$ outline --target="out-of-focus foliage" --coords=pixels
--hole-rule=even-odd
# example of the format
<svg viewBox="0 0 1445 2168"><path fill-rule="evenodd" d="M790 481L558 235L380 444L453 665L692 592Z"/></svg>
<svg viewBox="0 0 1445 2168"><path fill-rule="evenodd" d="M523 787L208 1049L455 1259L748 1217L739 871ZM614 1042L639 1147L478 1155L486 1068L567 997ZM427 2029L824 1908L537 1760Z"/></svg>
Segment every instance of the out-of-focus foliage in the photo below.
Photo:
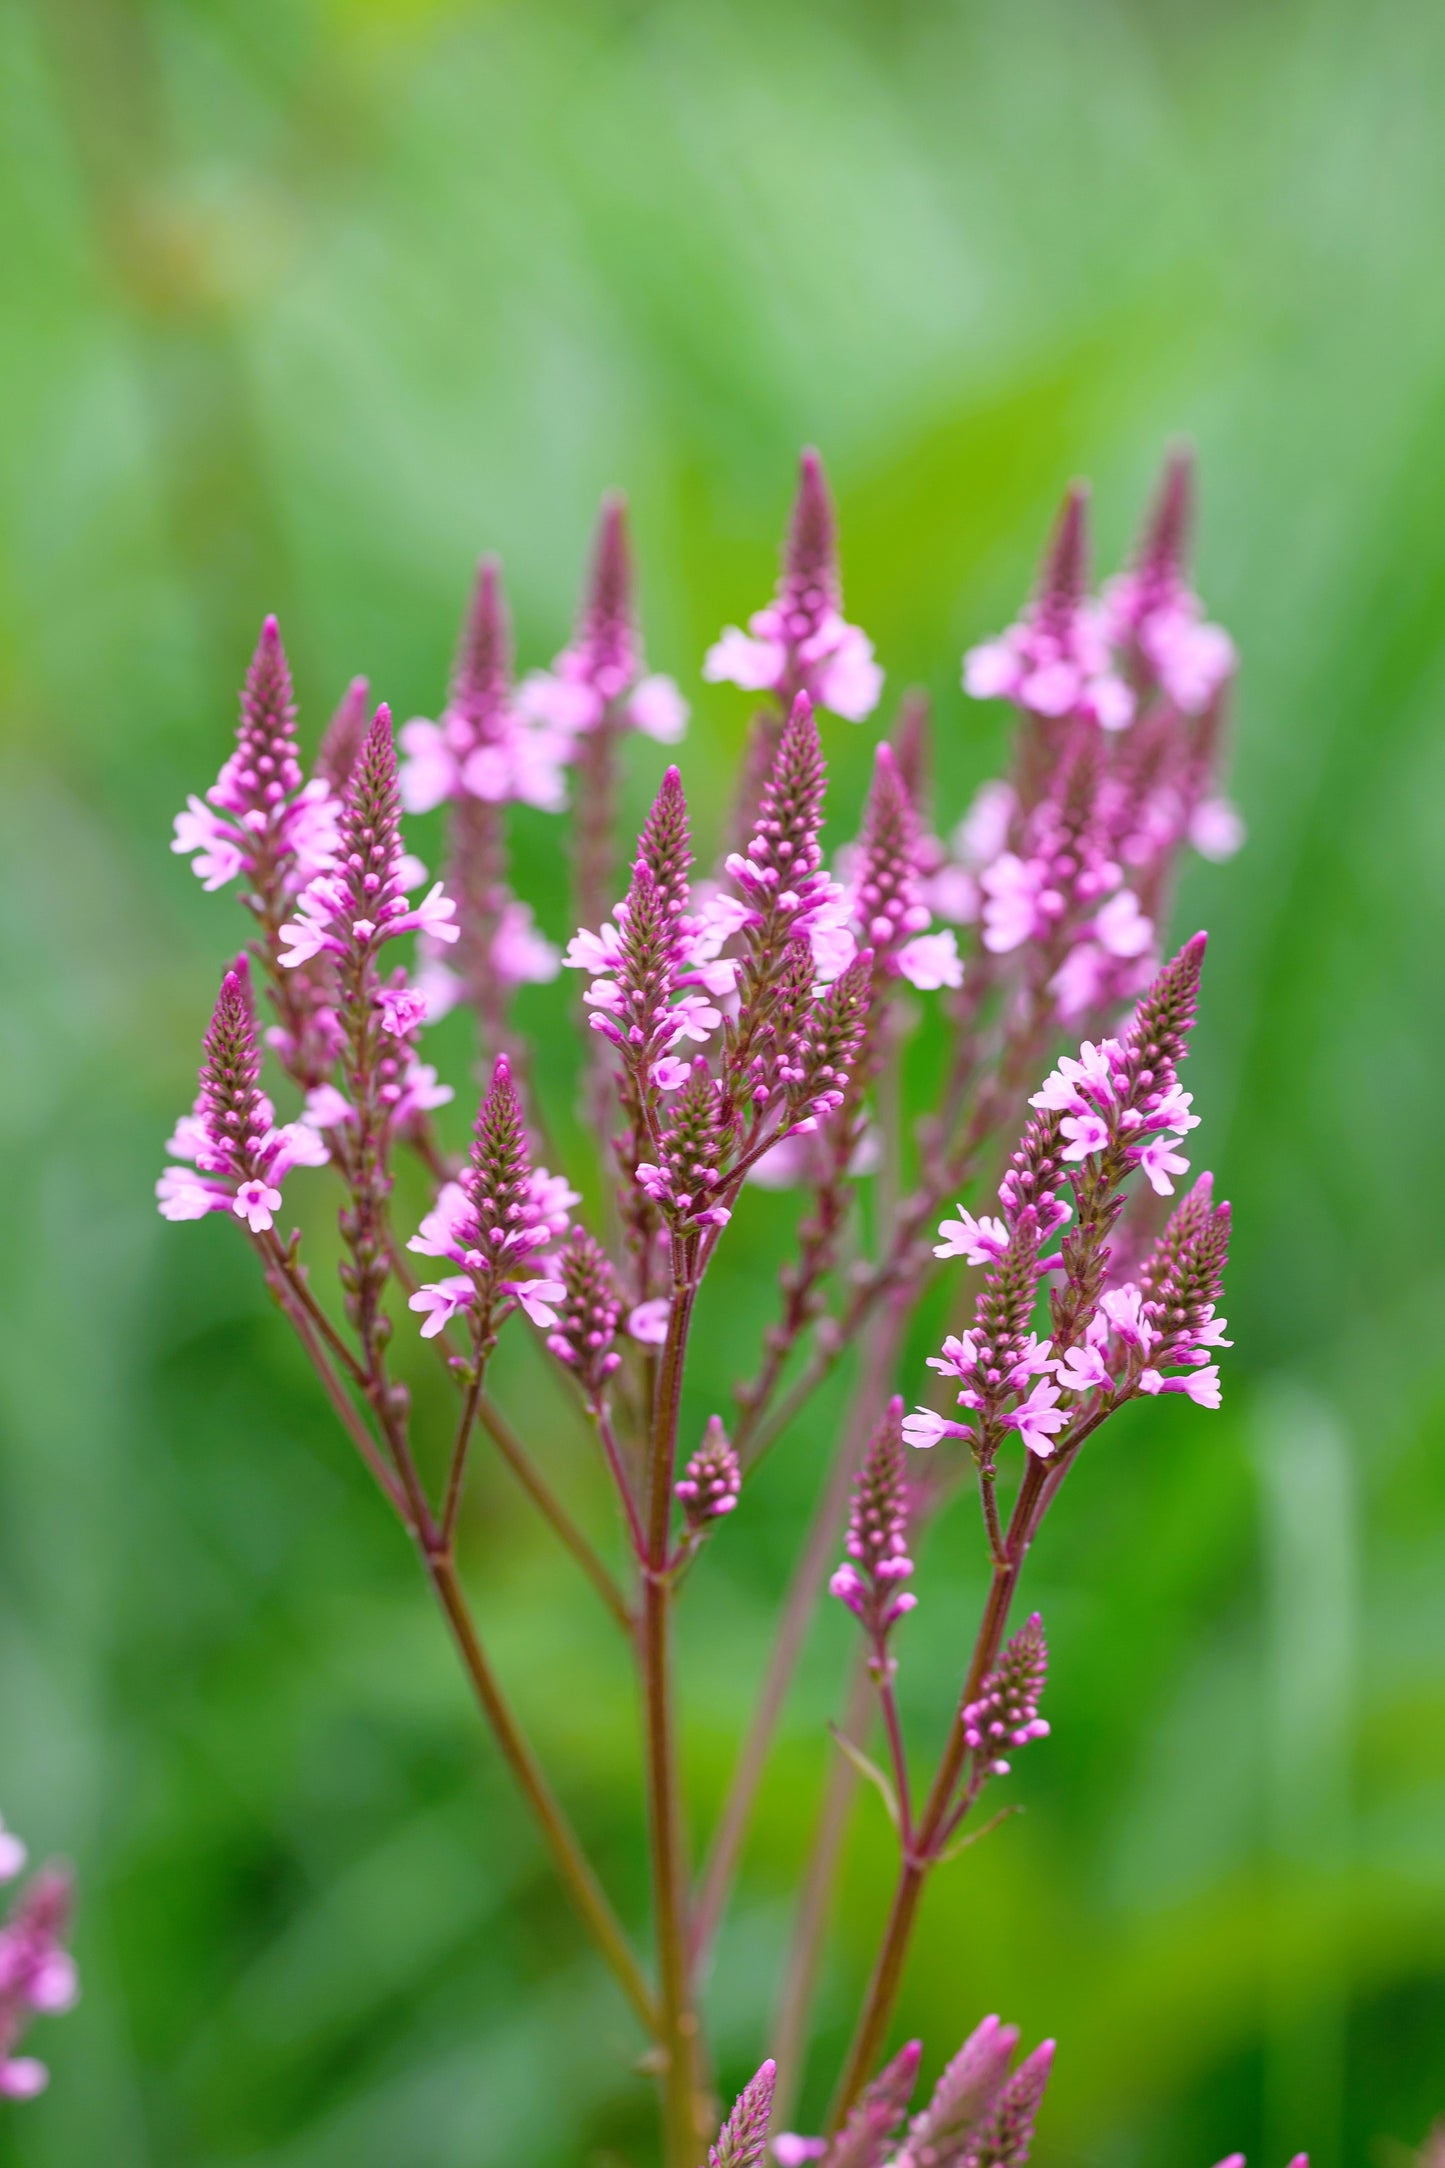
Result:
<svg viewBox="0 0 1445 2168"><path fill-rule="evenodd" d="M640 2158L650 2122L625 2017L576 1934L466 1701L405 1549L354 1471L228 1226L161 1227L149 1193L237 917L165 850L171 811L215 772L260 614L282 613L312 734L358 668L405 714L435 711L472 556L503 549L529 661L561 642L599 489L633 492L652 659L694 683L689 786L716 808L745 718L741 696L694 682L704 641L765 595L798 443L822 445L840 493L849 602L891 671L935 693L941 812L998 762L1003 724L956 691L960 648L1010 615L1062 484L1091 472L1106 552L1117 556L1169 433L1197 439L1205 491L1201 587L1244 651L1237 785L1253 839L1242 861L1192 876L1178 922L1215 931L1192 1081L1238 1228L1225 1411L1150 1407L1084 1464L1029 1569L1055 1654L1050 1740L1013 1782L1030 1809L946 1872L931 1897L902 2014L939 2059L990 2008L1062 2041L1036 2160L1195 2168L1231 2147L1338 2168L1420 2135L1445 2096L1445 1375L1440 1357L1445 779L1444 15L1434 6L1098 0L632 0L448 6L441 0L16 0L0 13L0 810L3 1254L0 1306L0 1802L12 1823L78 1861L85 2004L49 2041L51 2096L0 2120L0 2159L33 2168L411 2168ZM503 1669L632 1918L645 1898L623 1658L502 1473L486 1473L467 1532L468 1563ZM711 1814L837 1398L782 1448L698 1573L687 1645L695 1816ZM816 1631L709 1993L729 2093L757 2063L850 1633L840 1615ZM977 1528L960 1514L929 1542L903 1643L905 1712L921 1744L935 1740L982 1583ZM855 2004L890 1874L889 1830L860 1807L804 2113L816 2114ZM756 1335L784 1201L760 1197L729 1231L693 1426L726 1397L732 1334ZM513 1351L502 1394L608 1522L584 1449L530 1353ZM523 885L563 932L558 831L526 824ZM870 733L832 725L839 805L857 807ZM563 1135L578 1138L560 1065L543 1079ZM635 746L634 810L661 762Z"/></svg>

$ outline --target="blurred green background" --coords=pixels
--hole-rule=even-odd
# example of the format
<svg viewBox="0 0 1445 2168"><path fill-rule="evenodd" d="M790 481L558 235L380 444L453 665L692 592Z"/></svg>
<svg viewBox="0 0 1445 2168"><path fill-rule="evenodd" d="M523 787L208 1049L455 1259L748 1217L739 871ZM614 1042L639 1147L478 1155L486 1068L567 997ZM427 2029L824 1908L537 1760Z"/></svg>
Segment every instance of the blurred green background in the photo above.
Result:
<svg viewBox="0 0 1445 2168"><path fill-rule="evenodd" d="M1195 1141L1238 1205L1225 1411L1152 1406L1085 1461L1029 1568L1053 1641L1052 1736L1014 1780L1029 1810L937 1880L902 2011L936 2061L990 2008L1062 2042L1037 2162L1200 2168L1239 2144L1258 2168L1400 2162L1445 2102L1445 1378L1440 1251L1445 650L1445 15L1426 1L1362 9L1325 0L768 0L489 5L406 0L12 0L0 13L0 843L5 1239L0 1267L0 1808L33 1842L79 1864L84 2004L35 2037L56 2075L45 2101L0 2115L0 2159L34 2168L462 2168L647 2158L650 2105L622 2008L584 1950L472 1713L405 1549L352 1468L229 1229L161 1226L149 1193L238 915L166 850L172 811L216 772L261 612L281 612L311 740L356 669L405 714L435 713L472 557L504 551L526 662L561 644L599 490L632 492L650 655L696 698L684 766L708 832L746 718L743 696L696 683L704 643L767 594L797 446L818 442L839 490L849 601L891 672L936 696L941 816L1001 760L1003 722L957 692L959 650L1011 616L1062 485L1092 474L1105 562L1121 555L1167 437L1191 434L1203 460L1202 589L1244 653L1235 780L1252 841L1234 866L1191 873L1178 926L1214 932L1192 1081L1207 1124ZM646 1906L623 1655L503 1475L482 1469L466 1558L500 1663L631 1918ZM712 1814L838 1396L776 1458L697 1576L686 1643L695 1820ZM726 2079L759 2057L850 1636L841 1612L815 1631L709 1995ZM982 1584L976 1529L957 1515L929 1543L903 1677L909 1725L932 1751ZM858 1811L802 2118L816 2117L847 2032L889 1880L889 1833ZM519 1346L501 1392L605 1536L607 1504L563 1403ZM761 1197L732 1229L712 1313L752 1347L787 1203ZM559 828L524 829L522 886L564 932ZM873 730L832 724L838 807L856 810ZM707 1333L688 1421L727 1401L727 1336ZM633 812L662 763L634 746ZM564 1012L558 989L523 1004L547 1031ZM466 1077L464 1035L436 1035L450 1075ZM560 1064L544 1080L565 1131L571 1086Z"/></svg>

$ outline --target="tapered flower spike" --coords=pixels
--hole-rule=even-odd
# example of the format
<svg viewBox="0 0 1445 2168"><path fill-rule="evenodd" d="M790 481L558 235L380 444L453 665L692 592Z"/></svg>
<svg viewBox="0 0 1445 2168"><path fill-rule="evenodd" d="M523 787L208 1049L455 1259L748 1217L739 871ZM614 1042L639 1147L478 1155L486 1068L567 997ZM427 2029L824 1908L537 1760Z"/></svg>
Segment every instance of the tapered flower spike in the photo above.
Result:
<svg viewBox="0 0 1445 2168"><path fill-rule="evenodd" d="M358 675L352 679L323 736L316 756L316 774L325 781L335 796L341 798L352 773L367 731L370 713L368 678Z"/></svg>
<svg viewBox="0 0 1445 2168"><path fill-rule="evenodd" d="M709 1522L735 1511L741 1488L741 1472L737 1457L719 1416L710 1417L702 1444L688 1462L682 1479L675 1486L676 1495L682 1504L689 1529L696 1533Z"/></svg>
<svg viewBox="0 0 1445 2168"><path fill-rule="evenodd" d="M636 670L634 575L625 495L612 491L602 499L580 634L591 655L593 681L605 701L616 698L629 687Z"/></svg>
<svg viewBox="0 0 1445 2168"><path fill-rule="evenodd" d="M482 735L495 734L495 725L504 717L509 703L512 674L512 639L510 618L503 590L500 561L493 554L480 559L471 598L463 623L453 675L450 705Z"/></svg>
<svg viewBox="0 0 1445 2168"><path fill-rule="evenodd" d="M805 1015L786 1051L789 1127L791 1134L808 1134L843 1105L850 1076L864 1038L871 1003L872 951L864 950Z"/></svg>
<svg viewBox="0 0 1445 2168"><path fill-rule="evenodd" d="M1089 573L1089 491L1087 485L1076 482L1067 493L1042 565L1038 587L1037 617L1040 628L1061 639L1067 639L1087 593Z"/></svg>
<svg viewBox="0 0 1445 2168"><path fill-rule="evenodd" d="M890 2168L970 2168L973 2141L996 2110L1019 2037L1018 2027L1001 2024L997 2016L989 2016L977 2027L942 2072L927 2106L911 2123L906 2141Z"/></svg>
<svg viewBox="0 0 1445 2168"><path fill-rule="evenodd" d="M1137 554L1138 578L1157 593L1167 592L1187 577L1194 510L1194 459L1191 447L1178 444L1169 452Z"/></svg>
<svg viewBox="0 0 1445 2168"><path fill-rule="evenodd" d="M873 950L876 977L880 979L903 976L923 990L962 984L963 970L952 929L930 934L931 912L922 895L923 856L917 815L901 766L892 746L885 741L876 749L874 774L855 851L851 892L853 925L857 939Z"/></svg>
<svg viewBox="0 0 1445 2168"><path fill-rule="evenodd" d="M895 1396L875 1432L856 1482L846 1541L847 1558L830 1579L830 1591L853 1611L873 1639L875 1668L884 1662L884 1641L895 1622L915 1606L917 1599L899 1585L911 1577L914 1567L908 1548L909 1499L901 1430L904 1402Z"/></svg>
<svg viewBox="0 0 1445 2168"><path fill-rule="evenodd" d="M78 1995L76 1967L65 1945L72 1907L70 1876L52 1867L39 1873L22 1892L0 1929L0 2097L19 2100L33 2097L44 2089L49 2077L44 2065L32 2058L13 2052L35 2015L58 2014L72 2007Z"/></svg>
<svg viewBox="0 0 1445 2168"><path fill-rule="evenodd" d="M1028 2160L1037 2113L1050 2076L1056 2043L1047 2039L1023 2062L1008 2081L976 2152L970 2156L970 2168L1020 2168Z"/></svg>
<svg viewBox="0 0 1445 2168"><path fill-rule="evenodd" d="M326 950L354 967L373 956L382 943L414 928L441 942L456 942L455 905L437 881L419 905L410 907L405 894L397 762L389 707L378 707L349 779L341 812L336 869L313 880L302 894L296 916L281 928L282 963L291 969Z"/></svg>
<svg viewBox="0 0 1445 2168"><path fill-rule="evenodd" d="M764 2157L776 2075L776 2064L768 2058L742 2090L708 2155L708 2168L758 2168Z"/></svg>
<svg viewBox="0 0 1445 2168"><path fill-rule="evenodd" d="M825 2156L825 2168L881 2168L889 2149L889 2143L909 2105L921 2059L921 2043L915 2040L906 2044L866 2088Z"/></svg>
<svg viewBox="0 0 1445 2168"><path fill-rule="evenodd" d="M708 681L731 681L746 689L772 692L786 708L800 691L849 720L860 721L877 705L883 677L867 635L843 619L833 510L819 455L809 448L801 456L799 482L784 546L781 576L774 601L751 616L747 634L730 625L705 658L703 674Z"/></svg>
<svg viewBox="0 0 1445 2168"><path fill-rule="evenodd" d="M903 785L916 812L924 806L928 794L931 765L931 700L924 688L912 687L906 691L901 701L891 741Z"/></svg>
<svg viewBox="0 0 1445 2168"><path fill-rule="evenodd" d="M805 621L798 629L802 637L815 630L827 610L837 606L839 591L835 513L820 454L809 446L800 454L799 481L790 517L784 552L783 595L785 606Z"/></svg>
<svg viewBox="0 0 1445 2168"><path fill-rule="evenodd" d="M280 1183L294 1166L325 1164L329 1149L316 1128L303 1121L276 1129L271 1104L259 1087L260 1057L248 963L243 954L224 976L205 1039L198 1095L191 1114L179 1121L167 1147L179 1164L167 1167L156 1184L159 1211L169 1220L197 1219L213 1211L231 1211L256 1235L269 1232L282 1202Z"/></svg>
<svg viewBox="0 0 1445 2168"><path fill-rule="evenodd" d="M811 700L800 693L791 709L762 798L755 827L744 852L730 854L725 865L748 907L747 952L741 975L741 1008L732 1057L733 1068L751 1049L755 1028L762 1018L762 996L781 970L788 942L802 936L809 940L819 977L834 979L853 957L857 946L849 926L850 904L847 890L823 869L820 841L826 785L826 768Z"/></svg>
<svg viewBox="0 0 1445 2168"><path fill-rule="evenodd" d="M723 1129L718 1087L704 1057L698 1056L676 1101L670 1126L660 1135L658 1162L639 1162L635 1171L638 1184L657 1205L672 1228L678 1233L727 1224L731 1210L717 1201L724 1183L727 1142Z"/></svg>
<svg viewBox="0 0 1445 2168"><path fill-rule="evenodd" d="M1004 1775L1010 1772L1004 1753L1049 1734L1050 1725L1037 1714L1047 1675L1047 1646L1039 1614L1035 1613L1007 1644L998 1663L986 1679L978 1699L966 1705L960 1714L967 1742L988 1774Z"/></svg>
<svg viewBox="0 0 1445 2168"><path fill-rule="evenodd" d="M567 1297L566 1285L549 1270L532 1277L517 1276L568 1226L567 1213L579 1199L563 1180L531 1165L522 1114L506 1054L499 1055L476 1118L468 1165L460 1181L445 1186L434 1210L407 1246L418 1254L447 1257L463 1268L462 1274L419 1287L408 1307L423 1316L422 1337L435 1337L461 1308L469 1309L475 1346L481 1355L488 1354L499 1322L515 1303L536 1325L553 1330L560 1324L553 1305Z"/></svg>
<svg viewBox="0 0 1445 2168"><path fill-rule="evenodd" d="M692 856L687 803L679 770L675 765L668 768L639 836L638 857L651 875L665 909L673 916L687 907Z"/></svg>
<svg viewBox="0 0 1445 2168"><path fill-rule="evenodd" d="M575 1228L557 1267L565 1291L556 1331L549 1336L548 1347L574 1371L589 1402L595 1405L601 1398L607 1381L622 1361L614 1346L622 1308L610 1262L598 1243L581 1228Z"/></svg>

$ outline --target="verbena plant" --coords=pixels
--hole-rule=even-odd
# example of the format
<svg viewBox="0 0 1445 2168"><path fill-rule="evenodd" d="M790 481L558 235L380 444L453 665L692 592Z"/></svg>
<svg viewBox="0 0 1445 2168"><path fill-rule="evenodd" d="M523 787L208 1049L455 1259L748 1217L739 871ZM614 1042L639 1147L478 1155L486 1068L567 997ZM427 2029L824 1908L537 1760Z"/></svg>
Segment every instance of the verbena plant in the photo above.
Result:
<svg viewBox="0 0 1445 2168"><path fill-rule="evenodd" d="M825 2137L773 2136L776 2158L850 2168L1023 2162L1054 2049L1046 2041L1014 2067L1017 2031L986 2018L906 2125L920 2054L910 2043L880 2070L919 1903L931 1873L984 1819L1013 1753L1044 1733L1045 1632L1036 1614L1009 1632L1028 1547L1084 1446L1127 1400L1170 1392L1216 1408L1229 1211L1179 1149L1197 1122L1181 1078L1206 944L1201 933L1165 960L1162 932L1186 851L1225 858L1241 838L1217 779L1234 650L1188 587L1189 465L1172 459L1131 570L1090 595L1084 493L1069 494L1026 615L964 660L965 690L1017 708L1014 764L942 838L927 818L925 710L906 699L877 759L857 839L825 865L823 712L860 724L882 692L871 641L843 618L833 515L819 460L805 454L775 599L709 651L703 673L759 696L729 837L710 873L697 872L683 777L670 767L624 871L617 866L616 791L627 737L681 738L688 710L672 680L644 671L623 507L606 504L575 641L517 685L498 570L480 568L444 713L401 730L356 681L306 770L281 636L268 619L244 685L235 751L175 827L207 889L237 882L252 928L215 1001L194 1108L178 1122L158 1197L169 1220L223 1214L250 1244L341 1425L416 1553L481 1708L577 1912L648 2042L668 2168L695 2168L719 2119L699 1992L806 1621L827 1586L859 1620L859 1683L838 1746L881 1793L898 1837L897 1884ZM611 1903L496 1673L458 1567L457 1532L478 1432L508 1459L626 1637L640 1673L652 1894L650 1959ZM797 1563L734 1780L701 1872L683 1819L673 1618L706 1543L747 1541L747 1477L849 1348L858 1348L858 1378ZM929 1770L907 1749L894 1696L899 1624L912 1606L916 1531L965 1480L976 1489L991 1578L972 1656ZM681 1428L695 1303L750 1182L794 1186L803 1199L763 1345L735 1349L736 1404L697 1438ZM538 1163L541 1129L511 995L566 965L580 974L586 1106L611 1158L607 1223L584 1227L567 1177ZM617 1501L616 1557L600 1556L489 1388L501 1330L533 1330L578 1399ZM773 2049L712 2147L717 2168L755 2163L798 2069L842 1816L832 1814L813 1849ZM561 812L571 800L577 930L562 957L509 885L507 806L520 802ZM489 1077L464 1162L443 1151L431 1114L452 1095L420 1053L425 1025L457 1002L473 1010ZM292 1170L329 1167L342 1192L339 1303L318 1288L282 1204ZM960 1324L930 1361L932 1405L905 1414L896 1374L910 1313L938 1274L950 1279ZM398 1329L431 1343L455 1390L448 1436L423 1438L391 1355ZM950 1051L936 1105L905 1109L898 1077L920 998L943 1011ZM403 849L401 814L447 807L447 869L434 885ZM393 1215L394 1168L414 1153L434 1186L419 1227ZM282 1121L261 1082L266 1048L296 1109ZM865 1217L855 1185L874 1166L887 1175Z"/></svg>

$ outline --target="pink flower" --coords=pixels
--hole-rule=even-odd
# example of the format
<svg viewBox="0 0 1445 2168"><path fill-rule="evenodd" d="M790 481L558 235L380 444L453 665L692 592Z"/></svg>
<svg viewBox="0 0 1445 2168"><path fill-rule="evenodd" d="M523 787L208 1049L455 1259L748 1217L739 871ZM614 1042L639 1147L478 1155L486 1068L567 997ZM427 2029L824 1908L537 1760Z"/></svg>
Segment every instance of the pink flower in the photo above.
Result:
<svg viewBox="0 0 1445 2168"><path fill-rule="evenodd" d="M1218 1409L1221 1404L1220 1375L1218 1365L1211 1363L1180 1376L1165 1377L1157 1369L1147 1368L1140 1374L1139 1385L1141 1391L1155 1395L1162 1393L1183 1393L1198 1405L1210 1409Z"/></svg>
<svg viewBox="0 0 1445 2168"><path fill-rule="evenodd" d="M927 991L962 986L965 967L958 955L956 938L951 929L915 936L897 951L896 962L901 973L917 989Z"/></svg>
<svg viewBox="0 0 1445 2168"><path fill-rule="evenodd" d="M805 2168L806 2163L821 2159L829 2149L826 2139L784 2132L771 2139L771 2149L778 2168Z"/></svg>
<svg viewBox="0 0 1445 2168"><path fill-rule="evenodd" d="M427 1006L424 996L414 987L405 986L383 989L378 996L378 1006L382 1013L382 1029L393 1036L404 1038L418 1028L426 1020Z"/></svg>
<svg viewBox="0 0 1445 2168"><path fill-rule="evenodd" d="M1025 1402L1002 1418L1005 1425L1016 1428L1027 1448L1041 1458L1048 1458L1055 1449L1053 1442L1054 1435L1065 1428L1069 1418L1067 1412L1059 1408L1060 1393L1057 1387L1040 1376Z"/></svg>
<svg viewBox="0 0 1445 2168"><path fill-rule="evenodd" d="M1129 888L1121 888L1106 902L1093 921L1093 937L1113 956L1119 958L1136 958L1147 952L1153 940L1154 931L1152 922L1141 910L1137 899Z"/></svg>
<svg viewBox="0 0 1445 2168"><path fill-rule="evenodd" d="M563 1283L549 1278L535 1278L523 1281L505 1281L501 1283L504 1291L512 1295L532 1323L544 1329L558 1324L558 1315L552 1305L565 1297L566 1289Z"/></svg>
<svg viewBox="0 0 1445 2168"><path fill-rule="evenodd" d="M1098 1388L1112 1389L1113 1380L1096 1346L1086 1344L1072 1349L1054 1364L1055 1375L1062 1389L1080 1393Z"/></svg>
<svg viewBox="0 0 1445 2168"><path fill-rule="evenodd" d="M1213 862L1223 862L1237 853L1247 838L1244 822L1232 804L1221 796L1201 800L1190 818L1188 826L1188 839L1200 855Z"/></svg>
<svg viewBox="0 0 1445 2168"><path fill-rule="evenodd" d="M690 709L673 679L664 675L654 674L643 678L632 692L628 705L628 717L633 727L657 742L670 745L679 742L685 734Z"/></svg>
<svg viewBox="0 0 1445 2168"><path fill-rule="evenodd" d="M664 1093L670 1093L679 1089L687 1082L690 1072L689 1064L678 1057L666 1055L654 1061L649 1072L650 1079L655 1088Z"/></svg>
<svg viewBox="0 0 1445 2168"><path fill-rule="evenodd" d="M237 1216L245 1220L252 1234L268 1231L273 1225L273 1214L280 1209L282 1201L280 1190L260 1180L252 1180L241 1183L232 1202L232 1209Z"/></svg>
<svg viewBox="0 0 1445 2168"><path fill-rule="evenodd" d="M1109 1129L1107 1123L1097 1114L1087 1112L1077 1115L1064 1116L1060 1126L1063 1136L1069 1140L1063 1149L1062 1158L1066 1161L1078 1161L1090 1154L1103 1149L1109 1141Z"/></svg>
<svg viewBox="0 0 1445 2168"><path fill-rule="evenodd" d="M660 1346L666 1341L671 1304L667 1298L652 1298L634 1307L627 1316L626 1325L629 1334L643 1345Z"/></svg>
<svg viewBox="0 0 1445 2168"><path fill-rule="evenodd" d="M561 967L561 956L557 947L537 930L531 906L510 897L501 911L491 949L491 962L497 977L507 985L551 983Z"/></svg>
<svg viewBox="0 0 1445 2168"><path fill-rule="evenodd" d="M1001 1256L1008 1244L1008 1231L1002 1219L986 1217L977 1218L960 1205L959 1218L941 1222L938 1231L943 1239L934 1246L933 1254L939 1258L963 1257L969 1265L980 1266Z"/></svg>
<svg viewBox="0 0 1445 2168"><path fill-rule="evenodd" d="M1160 1195L1174 1194L1173 1176L1187 1172L1191 1162L1173 1149L1175 1139L1166 1135L1153 1139L1138 1151L1138 1162L1155 1192Z"/></svg>
<svg viewBox="0 0 1445 2168"><path fill-rule="evenodd" d="M1143 1314L1141 1289L1130 1281L1101 1295L1099 1308L1104 1318L1125 1344L1145 1351L1157 1341L1159 1335Z"/></svg>
<svg viewBox="0 0 1445 2168"><path fill-rule="evenodd" d="M409 1299L408 1308L422 1315L424 1320L420 1328L421 1338L437 1337L461 1308L473 1302L474 1292L471 1281L465 1276L448 1276L439 1282L422 1285Z"/></svg>
<svg viewBox="0 0 1445 2168"><path fill-rule="evenodd" d="M0 1816L0 1882L12 1880L24 1869L28 1851L23 1842L5 1827L4 1818Z"/></svg>
<svg viewBox="0 0 1445 2168"><path fill-rule="evenodd" d="M964 1437L971 1435L967 1426L945 1418L926 1408L920 1407L902 1420L902 1437L909 1446L920 1449L932 1448L943 1436Z"/></svg>
<svg viewBox="0 0 1445 2168"><path fill-rule="evenodd" d="M43 2091L48 2083L48 2071L42 2063L32 2057L12 2057L0 2062L0 2096L18 2099L34 2098Z"/></svg>

